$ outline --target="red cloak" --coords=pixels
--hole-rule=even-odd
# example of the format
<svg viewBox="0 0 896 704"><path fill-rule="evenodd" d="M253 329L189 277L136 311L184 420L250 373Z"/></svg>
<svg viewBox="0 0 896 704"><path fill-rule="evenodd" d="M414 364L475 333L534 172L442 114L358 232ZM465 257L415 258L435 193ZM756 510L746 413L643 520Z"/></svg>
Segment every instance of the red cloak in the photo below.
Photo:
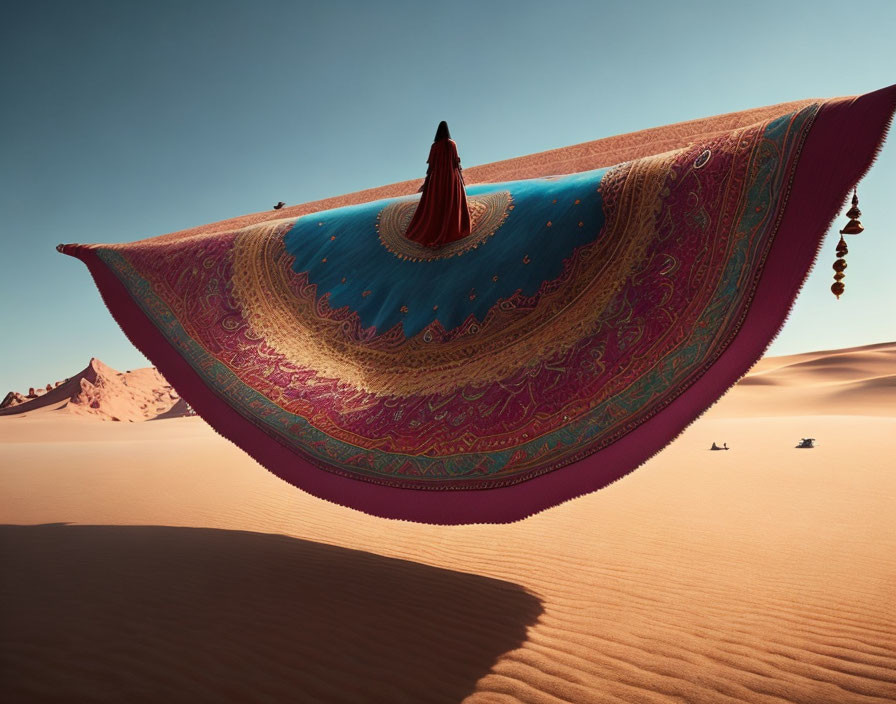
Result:
<svg viewBox="0 0 896 704"><path fill-rule="evenodd" d="M421 199L405 234L408 239L430 247L438 247L468 236L471 231L470 218L456 143L449 138L433 142L428 160L429 167L422 189Z"/></svg>

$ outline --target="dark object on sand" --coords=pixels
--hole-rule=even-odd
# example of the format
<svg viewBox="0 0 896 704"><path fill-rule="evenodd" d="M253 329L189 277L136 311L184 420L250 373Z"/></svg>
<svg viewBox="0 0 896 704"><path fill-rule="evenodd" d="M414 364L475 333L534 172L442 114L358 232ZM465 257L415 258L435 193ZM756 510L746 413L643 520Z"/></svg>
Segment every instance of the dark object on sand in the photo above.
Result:
<svg viewBox="0 0 896 704"><path fill-rule="evenodd" d="M816 439L812 438L803 438L800 442L796 447L801 449L806 448L811 449L815 447L814 443Z"/></svg>
<svg viewBox="0 0 896 704"><path fill-rule="evenodd" d="M284 201L280 201L272 207L275 211L281 209L286 205Z"/></svg>
<svg viewBox="0 0 896 704"><path fill-rule="evenodd" d="M727 443L723 443L723 446L719 447L714 441L711 446L710 450L717 451L724 450L728 450L731 448L728 448Z"/></svg>

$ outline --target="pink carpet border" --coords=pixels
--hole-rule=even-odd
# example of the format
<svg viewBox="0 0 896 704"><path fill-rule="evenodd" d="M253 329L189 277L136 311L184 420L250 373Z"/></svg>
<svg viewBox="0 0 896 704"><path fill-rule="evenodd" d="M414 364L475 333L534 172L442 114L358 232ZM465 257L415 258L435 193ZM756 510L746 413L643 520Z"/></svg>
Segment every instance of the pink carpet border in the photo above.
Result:
<svg viewBox="0 0 896 704"><path fill-rule="evenodd" d="M714 365L664 410L609 447L570 465L513 486L482 490L425 490L399 489L337 476L305 462L226 404L205 386L198 375L148 320L122 284L88 245L63 245L60 250L86 263L107 307L130 341L150 360L187 401L217 432L238 446L275 475L317 497L380 517L436 524L509 523L609 485L645 463L705 412L758 361L781 329L817 255L827 230L854 186L869 169L884 140L896 107L896 85L852 99L823 103L804 145L790 195L751 307L738 334Z"/></svg>

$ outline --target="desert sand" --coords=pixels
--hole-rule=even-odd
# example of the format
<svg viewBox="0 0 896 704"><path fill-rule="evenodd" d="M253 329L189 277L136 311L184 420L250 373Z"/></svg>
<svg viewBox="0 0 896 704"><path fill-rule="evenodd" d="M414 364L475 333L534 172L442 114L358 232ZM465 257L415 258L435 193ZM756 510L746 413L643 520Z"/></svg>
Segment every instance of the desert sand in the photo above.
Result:
<svg viewBox="0 0 896 704"><path fill-rule="evenodd" d="M750 702L865 703L896 700L896 343L763 359L753 371L671 445L636 471L608 488L514 524L438 528L375 518L310 497L271 475L195 417L116 424L48 407L0 418L0 678L4 701L187 702ZM816 437L817 449L794 449L801 437ZM730 452L709 452L713 441L732 447Z"/></svg>

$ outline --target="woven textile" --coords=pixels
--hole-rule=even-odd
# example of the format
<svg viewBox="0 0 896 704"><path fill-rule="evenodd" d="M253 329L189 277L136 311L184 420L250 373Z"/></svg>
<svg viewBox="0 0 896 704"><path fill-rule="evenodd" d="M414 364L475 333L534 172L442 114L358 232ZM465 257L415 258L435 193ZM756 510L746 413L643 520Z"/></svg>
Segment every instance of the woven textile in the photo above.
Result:
<svg viewBox="0 0 896 704"><path fill-rule="evenodd" d="M782 324L838 206L872 161L893 113L896 91L892 88L855 98L794 103L590 143L573 174L552 176L561 159L521 160L479 168L491 182L467 186L472 234L435 250L403 237L419 200L414 183L397 184L398 198L346 197L344 207L314 210L313 206L243 220L123 245L65 245L61 250L85 260L120 327L210 424L280 477L318 496L377 515L436 523L512 521L613 482L659 451L743 375L761 355ZM621 152L627 159L618 165L606 161ZM506 180L512 173L525 173L527 180Z"/></svg>

